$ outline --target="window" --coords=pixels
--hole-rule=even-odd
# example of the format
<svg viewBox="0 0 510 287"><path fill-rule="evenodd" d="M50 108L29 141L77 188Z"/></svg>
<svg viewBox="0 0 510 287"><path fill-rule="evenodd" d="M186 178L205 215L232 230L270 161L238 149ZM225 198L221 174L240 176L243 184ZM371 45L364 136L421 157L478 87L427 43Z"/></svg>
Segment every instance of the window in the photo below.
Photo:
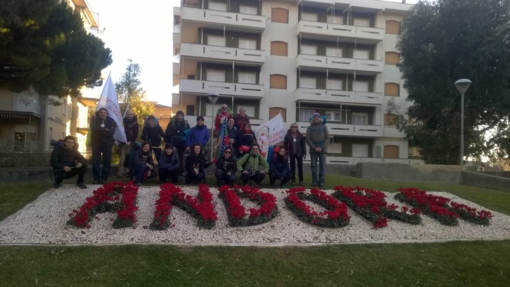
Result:
<svg viewBox="0 0 510 287"><path fill-rule="evenodd" d="M386 20L386 33L389 34L400 34L401 32L401 23L397 21L392 20L388 20L387 22Z"/></svg>
<svg viewBox="0 0 510 287"><path fill-rule="evenodd" d="M212 35L208 35L207 38L207 44L213 46L226 46L226 39L222 36Z"/></svg>
<svg viewBox="0 0 510 287"><path fill-rule="evenodd" d="M279 41L274 41L272 42L271 43L271 55L286 56L287 56L287 43Z"/></svg>
<svg viewBox="0 0 510 287"><path fill-rule="evenodd" d="M256 15L258 14L258 10L256 6L254 6L240 5L239 12L239 13L244 14Z"/></svg>
<svg viewBox="0 0 510 287"><path fill-rule="evenodd" d="M194 116L196 114L194 113L195 107L192 105L187 105L186 108L186 115L190 116Z"/></svg>
<svg viewBox="0 0 510 287"><path fill-rule="evenodd" d="M314 113L315 113L315 109L300 109L299 112L299 121L307 122L312 118Z"/></svg>
<svg viewBox="0 0 510 287"><path fill-rule="evenodd" d="M279 8L272 8L271 18L272 22L284 23L288 23L288 11L287 9Z"/></svg>
<svg viewBox="0 0 510 287"><path fill-rule="evenodd" d="M342 90L342 86L343 82L341 79L327 79L326 86L327 89L336 90Z"/></svg>
<svg viewBox="0 0 510 287"><path fill-rule="evenodd" d="M286 109L281 107L273 107L269 109L269 118L270 120L276 116L277 116L280 112L284 122L286 122Z"/></svg>
<svg viewBox="0 0 510 287"><path fill-rule="evenodd" d="M308 77L300 77L300 88L309 88L316 89L317 85L316 84L316 78Z"/></svg>
<svg viewBox="0 0 510 287"><path fill-rule="evenodd" d="M206 77L207 81L215 81L224 82L225 80L225 71L221 70L213 70L209 69L208 68Z"/></svg>
<svg viewBox="0 0 510 287"><path fill-rule="evenodd" d="M328 122L331 121L341 121L340 111L336 110L338 111L330 110L326 110L325 113L326 118Z"/></svg>
<svg viewBox="0 0 510 287"><path fill-rule="evenodd" d="M370 19L362 18L354 18L353 23L354 27L355 26L370 27Z"/></svg>
<svg viewBox="0 0 510 287"><path fill-rule="evenodd" d="M227 11L227 3L215 1L210 1L209 4L209 8L210 10L223 11Z"/></svg>
<svg viewBox="0 0 510 287"><path fill-rule="evenodd" d="M399 121L399 116L395 114L385 114L384 117L384 125L388 127L396 127Z"/></svg>
<svg viewBox="0 0 510 287"><path fill-rule="evenodd" d="M367 125L368 123L368 114L364 113L352 113L352 124L357 125Z"/></svg>
<svg viewBox="0 0 510 287"><path fill-rule="evenodd" d="M313 55L317 55L317 46L309 45L301 45L300 49L300 53L302 54Z"/></svg>
<svg viewBox="0 0 510 287"><path fill-rule="evenodd" d="M287 89L287 77L284 75L276 74L274 74L270 76L270 88L277 89Z"/></svg>
<svg viewBox="0 0 510 287"><path fill-rule="evenodd" d="M385 57L385 63L389 65L395 65L399 64L400 60L400 57L398 53L394 52L386 52Z"/></svg>
<svg viewBox="0 0 510 287"><path fill-rule="evenodd" d="M318 22L318 14L314 13L308 13L305 12L301 13L301 20L305 21Z"/></svg>
<svg viewBox="0 0 510 287"><path fill-rule="evenodd" d="M353 58L358 59L364 59L368 60L369 58L370 53L369 50L365 50L355 49L353 52Z"/></svg>
<svg viewBox="0 0 510 287"><path fill-rule="evenodd" d="M206 120L207 121L209 121L211 116L211 113L214 113L215 116L219 108L221 108L222 104L217 102L215 105L211 105L211 103L206 103L205 109L205 113L206 114L202 114ZM209 119L206 118L209 117ZM203 113L203 111L201 112Z"/></svg>
<svg viewBox="0 0 510 287"><path fill-rule="evenodd" d="M399 147L395 145L388 145L384 146L384 158L399 158Z"/></svg>
<svg viewBox="0 0 510 287"><path fill-rule="evenodd" d="M362 92L369 92L369 82L365 81L354 81L353 86L353 91Z"/></svg>
<svg viewBox="0 0 510 287"><path fill-rule="evenodd" d="M242 107L245 109L247 115L251 118L257 119L258 117L258 115L256 115L256 108L255 106L245 105L241 105L243 106L239 106L239 108Z"/></svg>
<svg viewBox="0 0 510 287"><path fill-rule="evenodd" d="M367 144L352 144L352 156L355 157L368 157L369 145Z"/></svg>
<svg viewBox="0 0 510 287"><path fill-rule="evenodd" d="M239 42L238 46L239 48L248 49L256 49L257 47L257 41L254 39L249 39L239 38Z"/></svg>
<svg viewBox="0 0 510 287"><path fill-rule="evenodd" d="M332 47L326 47L326 56L338 57L342 57L343 56L343 52L342 48Z"/></svg>
<svg viewBox="0 0 510 287"><path fill-rule="evenodd" d="M327 15L327 23L336 24L343 24L344 22L343 23L343 18L342 16L332 15Z"/></svg>
<svg viewBox="0 0 510 287"><path fill-rule="evenodd" d="M238 75L238 83L256 84L256 73L250 72L239 72Z"/></svg>
<svg viewBox="0 0 510 287"><path fill-rule="evenodd" d="M399 84L393 83L385 83L385 96L390 96L399 97Z"/></svg>

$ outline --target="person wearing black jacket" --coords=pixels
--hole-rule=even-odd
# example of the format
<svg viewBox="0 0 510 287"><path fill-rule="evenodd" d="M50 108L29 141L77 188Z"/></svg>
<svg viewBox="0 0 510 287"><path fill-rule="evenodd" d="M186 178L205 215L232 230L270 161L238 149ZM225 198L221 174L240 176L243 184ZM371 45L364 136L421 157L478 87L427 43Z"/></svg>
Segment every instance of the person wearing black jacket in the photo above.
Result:
<svg viewBox="0 0 510 287"><path fill-rule="evenodd" d="M127 143L121 143L121 153L119 157L118 173L118 177L126 177L128 173L128 169L124 167L124 163L127 155L128 155L132 145L136 140L138 136L139 130L139 126L137 122L137 117L132 110L128 110L124 118L123 117L123 122Z"/></svg>
<svg viewBox="0 0 510 287"><path fill-rule="evenodd" d="M185 132L190 130L190 126L187 121L184 117L184 113L179 110L176 115L171 118L171 120L167 126L165 133L165 143L172 143L172 146L177 150L180 164L180 173L184 173L184 153L186 149L186 136Z"/></svg>
<svg viewBox="0 0 510 287"><path fill-rule="evenodd" d="M220 187L224 181L228 185L235 183L236 177L237 167L237 163L234 157L232 148L226 147L221 158L216 162L216 170L215 175L217 182L218 187Z"/></svg>
<svg viewBox="0 0 510 287"><path fill-rule="evenodd" d="M169 142L165 146L165 150L162 154L160 159L158 162L159 168L158 173L159 171L159 183L161 184L165 183L168 177L172 178L173 183L178 183L178 179L180 172L180 163L177 151Z"/></svg>
<svg viewBox="0 0 510 287"><path fill-rule="evenodd" d="M114 120L108 116L108 112L106 108L100 108L96 113L95 117L92 118L90 125L92 133L91 146L92 144L93 172L94 183L101 183L107 181L110 172L112 153L112 147L114 143L114 139L113 136L117 127L117 126ZM101 154L102 156L102 161L103 169L100 168L101 162Z"/></svg>
<svg viewBox="0 0 510 287"><path fill-rule="evenodd" d="M162 152L161 147L161 138L165 137L163 130L160 125L156 121L155 117L151 115L147 119L147 123L144 127L142 131L141 140L148 141L151 145L152 150L153 150L157 160L159 160Z"/></svg>
<svg viewBox="0 0 510 287"><path fill-rule="evenodd" d="M77 183L76 185L81 189L86 189L87 187L84 183L84 176L87 169L87 161L79 151L75 149L75 138L71 136L67 136L64 140L64 146L55 146L51 154L50 163L54 173L55 181L53 186L56 189L60 187L62 181L78 175Z"/></svg>
<svg viewBox="0 0 510 287"><path fill-rule="evenodd" d="M296 161L297 163L298 172L299 180L299 185L303 187L303 161L306 157L306 149L305 140L301 133L298 129L297 123L293 123L287 133L284 139L284 146L288 152L288 156L290 160L290 169L292 174L292 178L291 185L295 185L295 174Z"/></svg>
<svg viewBox="0 0 510 287"><path fill-rule="evenodd" d="M253 144L257 144L257 140L254 132L251 128L251 127L250 123L246 123L242 129L237 132L237 138L236 142L237 146L237 151L236 151L238 159L242 157L244 154L248 153L247 151L243 151L243 146L245 150L250 150L250 149Z"/></svg>
<svg viewBox="0 0 510 287"><path fill-rule="evenodd" d="M285 184L291 179L291 175L289 167L288 159L286 155L286 151L284 147L280 147L277 154L275 155L273 159L270 163L270 171L269 169L270 177L270 181L271 187L274 187L276 180L280 180L280 188L284 187Z"/></svg>
<svg viewBox="0 0 510 287"><path fill-rule="evenodd" d="M201 181L205 181L205 170L211 163L207 162L202 152L200 144L194 144L192 147L192 152L186 157L185 164L185 169L187 173L185 177L185 183L190 184L191 182L200 183Z"/></svg>
<svg viewBox="0 0 510 287"><path fill-rule="evenodd" d="M141 186L142 179L148 179L153 178L157 176L157 174L154 169L154 163L152 155L152 151L150 149L150 142L144 141L139 149L135 158L135 179L134 183L138 186Z"/></svg>

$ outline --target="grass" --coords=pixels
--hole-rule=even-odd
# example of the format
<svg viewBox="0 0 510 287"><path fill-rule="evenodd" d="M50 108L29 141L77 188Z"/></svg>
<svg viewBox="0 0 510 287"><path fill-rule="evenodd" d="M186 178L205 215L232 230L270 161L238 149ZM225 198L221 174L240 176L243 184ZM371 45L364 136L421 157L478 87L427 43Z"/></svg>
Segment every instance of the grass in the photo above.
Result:
<svg viewBox="0 0 510 287"><path fill-rule="evenodd" d="M170 246L50 247L18 246L0 246L0 286L227 286L447 286L508 286L510 281L510 240L490 242L459 242L420 244L385 244L346 245L306 248L245 248L207 247L181 248ZM336 185L363 186L392 192L401 187L414 187L434 191L447 191L496 211L510 214L510 193L487 189L436 183L379 181L337 176L327 176L325 188L330 189ZM50 187L50 184L0 184L0 220L24 206ZM208 183L215 183L210 176ZM304 182L310 182L309 174ZM267 188L268 184L264 183L262 188Z"/></svg>

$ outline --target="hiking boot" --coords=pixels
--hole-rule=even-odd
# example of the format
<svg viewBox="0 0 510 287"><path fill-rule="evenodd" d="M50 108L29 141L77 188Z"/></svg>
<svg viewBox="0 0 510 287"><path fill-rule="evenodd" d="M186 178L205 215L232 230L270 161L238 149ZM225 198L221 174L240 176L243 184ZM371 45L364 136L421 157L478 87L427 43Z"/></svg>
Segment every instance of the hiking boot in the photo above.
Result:
<svg viewBox="0 0 510 287"><path fill-rule="evenodd" d="M141 185L141 182L136 182L135 185L139 187L141 187L142 183Z"/></svg>
<svg viewBox="0 0 510 287"><path fill-rule="evenodd" d="M101 184L101 181L99 180L94 180L93 183L96 184Z"/></svg>
<svg viewBox="0 0 510 287"><path fill-rule="evenodd" d="M320 183L319 186L322 190L323 189L325 185L322 183Z"/></svg>
<svg viewBox="0 0 510 287"><path fill-rule="evenodd" d="M53 185L53 188L56 189L60 188L62 185L61 183L56 183L56 181Z"/></svg>
<svg viewBox="0 0 510 287"><path fill-rule="evenodd" d="M87 186L82 182L80 182L76 184L77 187L81 189L87 189Z"/></svg>
<svg viewBox="0 0 510 287"><path fill-rule="evenodd" d="M291 182L291 186L295 186L296 185L295 180L292 180Z"/></svg>
<svg viewBox="0 0 510 287"><path fill-rule="evenodd" d="M304 186L303 181L299 181L299 186Z"/></svg>

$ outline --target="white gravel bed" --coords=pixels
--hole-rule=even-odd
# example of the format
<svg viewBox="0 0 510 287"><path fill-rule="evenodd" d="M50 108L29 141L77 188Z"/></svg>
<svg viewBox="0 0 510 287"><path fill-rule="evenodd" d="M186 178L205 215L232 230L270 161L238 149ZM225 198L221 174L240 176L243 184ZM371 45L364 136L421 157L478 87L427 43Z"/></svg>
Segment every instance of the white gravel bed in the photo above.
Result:
<svg viewBox="0 0 510 287"><path fill-rule="evenodd" d="M277 198L279 213L277 217L270 222L257 227L245 228L229 228L224 204L218 197L217 188L211 188L218 216L218 221L213 229L202 229L196 226L196 220L178 208L173 207L171 217L172 227L164 231L153 231L147 228L152 221L155 205L160 187L140 187L138 201L137 223L132 228L112 229L112 220L116 217L115 213L98 214L99 219L95 219L90 223L91 229L80 229L67 225L68 215L73 209L78 209L99 185L91 185L85 190L79 190L73 185L65 185L57 190L51 189L19 212L0 222L0 245L21 244L80 245L152 244L189 245L233 245L256 246L312 245L329 244L380 243L451 241L466 240L501 240L510 238L510 216L495 212L490 226L479 226L459 219L459 226L455 227L444 226L428 216L422 215L423 224L416 226L389 219L388 227L376 229L370 223L359 216L354 211L348 210L351 217L349 226L336 229L320 228L301 222L285 205L284 200L285 194L283 189L277 190L264 189L263 191L272 192ZM451 198L458 202L480 209L486 208L444 192L433 192L435 194ZM197 195L197 187L184 187L184 192ZM392 198L394 194L388 194L387 202L403 205Z"/></svg>

